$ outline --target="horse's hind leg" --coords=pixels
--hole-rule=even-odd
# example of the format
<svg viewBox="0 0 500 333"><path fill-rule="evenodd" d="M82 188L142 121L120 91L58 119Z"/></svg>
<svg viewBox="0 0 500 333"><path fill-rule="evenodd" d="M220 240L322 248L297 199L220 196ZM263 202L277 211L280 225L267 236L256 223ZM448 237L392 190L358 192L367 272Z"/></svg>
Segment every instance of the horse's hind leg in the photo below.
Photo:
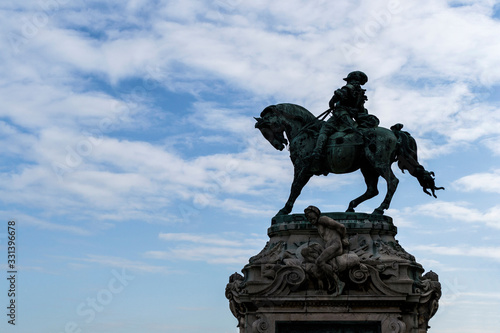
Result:
<svg viewBox="0 0 500 333"><path fill-rule="evenodd" d="M394 194L398 185L399 181L394 174L391 169L389 164L386 168L382 168L378 169L382 177L386 180L387 184L387 192L385 197L383 201L380 206L373 211L373 214L382 215L386 209L388 209L392 200Z"/></svg>
<svg viewBox="0 0 500 333"><path fill-rule="evenodd" d="M358 206L361 203L376 196L379 192L377 188L378 180L380 175L374 169L370 168L361 168L361 171L364 177L365 182L367 186L366 192L357 198L351 201L347 210L347 212L354 212L354 208Z"/></svg>

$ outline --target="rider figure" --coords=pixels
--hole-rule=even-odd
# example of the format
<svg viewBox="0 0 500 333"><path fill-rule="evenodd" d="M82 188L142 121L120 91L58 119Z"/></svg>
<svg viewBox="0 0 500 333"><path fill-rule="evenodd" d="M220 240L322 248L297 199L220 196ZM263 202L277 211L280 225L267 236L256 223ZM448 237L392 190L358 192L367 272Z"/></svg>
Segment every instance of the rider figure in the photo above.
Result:
<svg viewBox="0 0 500 333"><path fill-rule="evenodd" d="M312 155L315 160L319 159L323 153L324 147L329 136L336 131L353 132L359 127L369 128L378 126L379 122L378 118L368 113L364 106L366 100L365 89L360 88L368 81L367 75L359 70L349 73L347 77L343 79L348 83L341 88L336 90L329 103L329 105L332 115L322 126Z"/></svg>

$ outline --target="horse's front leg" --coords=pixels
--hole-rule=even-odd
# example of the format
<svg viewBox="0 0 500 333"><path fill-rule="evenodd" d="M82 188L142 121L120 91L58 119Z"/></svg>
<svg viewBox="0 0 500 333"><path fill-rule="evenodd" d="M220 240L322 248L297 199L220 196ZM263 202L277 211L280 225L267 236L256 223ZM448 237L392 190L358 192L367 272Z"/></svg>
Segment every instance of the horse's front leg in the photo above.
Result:
<svg viewBox="0 0 500 333"><path fill-rule="evenodd" d="M289 214L292 210L295 201L300 194L303 188L307 183L313 174L305 170L305 168L299 168L295 167L294 174L294 180L293 180L289 197L285 205L276 215L276 216Z"/></svg>

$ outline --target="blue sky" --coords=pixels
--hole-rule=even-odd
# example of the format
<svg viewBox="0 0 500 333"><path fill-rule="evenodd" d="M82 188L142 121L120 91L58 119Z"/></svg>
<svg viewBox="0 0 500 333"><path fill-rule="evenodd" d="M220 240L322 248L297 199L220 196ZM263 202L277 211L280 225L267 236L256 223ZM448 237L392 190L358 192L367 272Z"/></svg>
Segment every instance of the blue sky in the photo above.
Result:
<svg viewBox="0 0 500 333"><path fill-rule="evenodd" d="M387 215L394 217L400 243L427 269L438 273L444 290L439 312L430 322L434 333L497 332L500 322L500 96L499 4L494 1L250 1L106 1L29 0L3 3L0 8L2 31L1 45L0 110L0 251L5 259L7 221L16 220L17 236L18 290L16 327L10 326L2 313L1 332L184 333L205 332L216 333L237 332L235 322L223 293L230 274L241 269L265 245L270 218L282 207L288 195L293 170L287 153L274 150L254 127L254 119L268 104L298 103L317 115L324 111L334 90L343 85L342 78L352 70L362 70L368 75L366 107L387 127L399 122L418 140L420 161L436 174L437 185L446 187L437 200L425 195L414 178L395 169L400 185ZM313 178L295 204L295 213L314 203L324 211L344 211L349 201L364 191L361 173ZM3 277L0 283L0 307L6 313L8 284ZM361 205L358 210L371 212L383 198L379 196ZM6 262L0 262L1 272L6 272Z"/></svg>

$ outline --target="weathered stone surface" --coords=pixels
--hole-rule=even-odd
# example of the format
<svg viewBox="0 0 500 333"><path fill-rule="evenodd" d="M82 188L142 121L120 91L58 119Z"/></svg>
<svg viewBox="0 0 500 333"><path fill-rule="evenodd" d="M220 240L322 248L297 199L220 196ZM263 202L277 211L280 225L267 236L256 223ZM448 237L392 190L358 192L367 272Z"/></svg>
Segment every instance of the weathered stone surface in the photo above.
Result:
<svg viewBox="0 0 500 333"><path fill-rule="evenodd" d="M429 319L435 314L441 294L437 274L430 272L424 275L424 269L395 239L397 229L388 216L353 213L325 213L321 215L339 222L344 226L348 242L342 251L330 258L326 268L316 260L332 243L330 237L327 244L316 228L306 218L304 214L283 215L273 218L268 234L270 239L262 251L249 259L249 263L242 269L243 275L236 273L231 276L226 292L232 312L238 320L239 332L259 332L274 333L282 322L373 322L380 326L381 332L405 332L418 333L427 332Z"/></svg>

